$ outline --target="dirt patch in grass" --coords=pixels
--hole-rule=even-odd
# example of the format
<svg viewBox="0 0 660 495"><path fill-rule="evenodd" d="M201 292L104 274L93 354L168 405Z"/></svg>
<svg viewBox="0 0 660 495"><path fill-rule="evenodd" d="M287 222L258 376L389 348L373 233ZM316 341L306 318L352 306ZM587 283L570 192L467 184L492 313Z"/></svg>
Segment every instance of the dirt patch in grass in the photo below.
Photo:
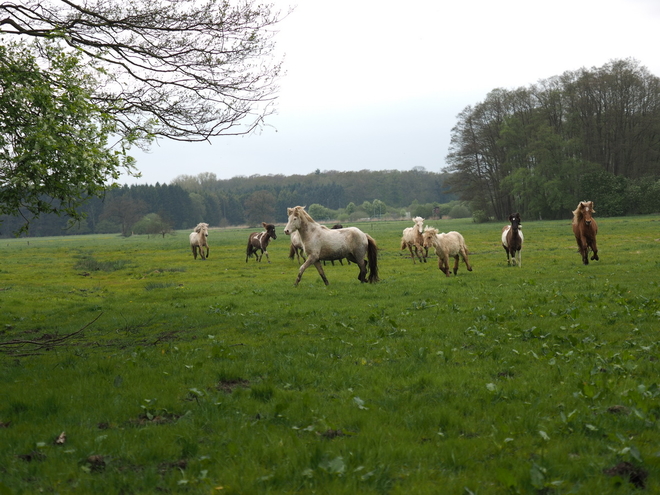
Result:
<svg viewBox="0 0 660 495"><path fill-rule="evenodd" d="M648 476L648 472L642 468L634 466L634 465L628 462L620 462L620 463L610 468L603 469L603 473L609 476L618 476L627 480L638 488L645 488L646 479Z"/></svg>
<svg viewBox="0 0 660 495"><path fill-rule="evenodd" d="M249 380L239 379L233 380L225 380L221 381L216 385L216 389L223 391L230 394L235 389L239 387L248 388L250 384Z"/></svg>

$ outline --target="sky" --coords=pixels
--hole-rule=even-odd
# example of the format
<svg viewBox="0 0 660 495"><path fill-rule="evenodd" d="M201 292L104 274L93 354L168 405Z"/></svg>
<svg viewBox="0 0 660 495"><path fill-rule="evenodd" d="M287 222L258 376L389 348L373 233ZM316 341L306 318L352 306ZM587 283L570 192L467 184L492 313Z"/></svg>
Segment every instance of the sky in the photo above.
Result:
<svg viewBox="0 0 660 495"><path fill-rule="evenodd" d="M270 0L279 10L295 9L278 26L276 55L284 60L276 114L270 117L261 131L245 136L216 137L209 143L188 143L160 140L147 153L132 149L141 178L122 176L120 183L135 184L169 183L178 176L211 172L221 180L237 176L310 174L317 170L357 171L362 170L409 170L417 166L436 173L445 168L451 133L460 111L483 100L495 88L513 89L584 67L599 67L614 59L633 58L660 77L660 56L657 51L657 34L660 30L660 3L655 0L555 0L551 2L530 2L526 0L464 0L458 3L440 0L410 0L406 2L383 0L300 0L297 4L283 0Z"/></svg>

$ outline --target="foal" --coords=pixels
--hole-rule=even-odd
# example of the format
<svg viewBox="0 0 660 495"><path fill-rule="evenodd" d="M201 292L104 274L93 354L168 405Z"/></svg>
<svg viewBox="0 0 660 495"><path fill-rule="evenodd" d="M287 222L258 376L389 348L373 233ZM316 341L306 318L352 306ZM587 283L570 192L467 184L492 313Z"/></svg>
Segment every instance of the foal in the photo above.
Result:
<svg viewBox="0 0 660 495"><path fill-rule="evenodd" d="M254 233L250 234L248 241L246 252L246 264L250 256L254 255L256 260L260 262L264 254L266 255L268 263L270 263L267 247L271 238L275 240L276 239L275 226L272 224L268 224L262 221L262 225L265 229L265 232ZM260 255L256 252L260 250L262 255Z"/></svg>
<svg viewBox="0 0 660 495"><path fill-rule="evenodd" d="M503 248L507 254L507 261L508 265L516 265L522 267L521 258L521 252L524 239L520 224L521 220L519 212L509 216L510 225L503 227L501 239Z"/></svg>

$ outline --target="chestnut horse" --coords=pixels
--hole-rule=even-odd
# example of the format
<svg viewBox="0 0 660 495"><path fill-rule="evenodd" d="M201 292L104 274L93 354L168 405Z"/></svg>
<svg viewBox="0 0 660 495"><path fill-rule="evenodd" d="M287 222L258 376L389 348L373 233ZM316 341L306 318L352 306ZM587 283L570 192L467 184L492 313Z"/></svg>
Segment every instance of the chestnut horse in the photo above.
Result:
<svg viewBox="0 0 660 495"><path fill-rule="evenodd" d="M267 250L268 245L271 239L276 239L275 226L272 224L268 224L262 221L262 225L265 229L265 232L251 233L249 237L246 252L246 264L250 256L254 255L256 260L260 262L264 254L267 256L268 263L270 263L269 256ZM260 250L262 255L260 255L256 252Z"/></svg>
<svg viewBox="0 0 660 495"><path fill-rule="evenodd" d="M589 249L593 252L591 260L599 261L596 239L598 228L597 223L591 214L595 212L592 201L581 201L573 212L572 228L577 242L584 266L589 264Z"/></svg>
<svg viewBox="0 0 660 495"><path fill-rule="evenodd" d="M329 284L324 272L321 260L335 260L346 258L359 266L360 272L358 278L361 282L378 282L377 246L373 238L355 227L336 229L330 229L319 224L306 212L302 206L297 206L293 208L287 208L288 222L284 230L285 235L290 235L294 232L299 232L307 255L307 259L300 268L295 284L297 286L304 272L310 265L314 265L326 286Z"/></svg>
<svg viewBox="0 0 660 495"><path fill-rule="evenodd" d="M510 225L503 227L501 237L502 245L507 254L507 261L508 265L516 265L522 267L521 258L521 253L524 237L520 226L521 221L519 212L509 216Z"/></svg>
<svg viewBox="0 0 660 495"><path fill-rule="evenodd" d="M203 261L209 256L209 247L207 239L208 235L208 229L209 225L206 223L199 223L194 230L189 236L191 249L195 260L196 260L198 251ZM206 253L203 252L205 247Z"/></svg>

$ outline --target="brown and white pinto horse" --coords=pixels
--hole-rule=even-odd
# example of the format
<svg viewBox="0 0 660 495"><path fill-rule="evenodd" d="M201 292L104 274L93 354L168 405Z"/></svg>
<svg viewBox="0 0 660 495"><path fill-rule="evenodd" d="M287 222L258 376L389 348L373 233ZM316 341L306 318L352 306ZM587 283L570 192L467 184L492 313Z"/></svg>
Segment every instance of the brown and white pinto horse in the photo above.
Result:
<svg viewBox="0 0 660 495"><path fill-rule="evenodd" d="M595 212L592 201L581 201L573 212L572 228L577 242L584 266L589 264L589 249L593 252L591 260L599 260L596 238L598 228L597 223L591 214Z"/></svg>
<svg viewBox="0 0 660 495"><path fill-rule="evenodd" d="M502 245L507 254L507 261L508 265L516 265L522 267L521 258L521 252L524 239L523 233L521 229L521 219L519 213L509 215L509 220L511 224L503 227L501 237Z"/></svg>
<svg viewBox="0 0 660 495"><path fill-rule="evenodd" d="M208 233L208 229L209 225L206 223L199 223L194 229L194 230L189 236L190 244L195 261L198 253L198 251L203 261L209 256ZM204 247L206 252L204 254Z"/></svg>
<svg viewBox="0 0 660 495"><path fill-rule="evenodd" d="M285 234L290 235L294 232L299 232L307 255L307 259L300 268L295 284L297 286L305 270L313 263L326 286L329 283L325 275L321 261L326 260L335 260L345 258L354 263L358 264L360 271L358 278L361 282L378 282L377 249L376 242L371 237L355 227L336 229L330 229L319 224L306 212L302 206L297 206L293 208L287 208L288 222L284 230Z"/></svg>
<svg viewBox="0 0 660 495"><path fill-rule="evenodd" d="M270 263L269 256L267 250L268 245L271 239L277 239L274 224L268 224L262 221L262 225L265 229L265 232L251 233L249 237L246 252L246 264L250 256L254 255L256 260L260 262L264 254L266 255L268 263ZM260 249L261 255L257 254Z"/></svg>

